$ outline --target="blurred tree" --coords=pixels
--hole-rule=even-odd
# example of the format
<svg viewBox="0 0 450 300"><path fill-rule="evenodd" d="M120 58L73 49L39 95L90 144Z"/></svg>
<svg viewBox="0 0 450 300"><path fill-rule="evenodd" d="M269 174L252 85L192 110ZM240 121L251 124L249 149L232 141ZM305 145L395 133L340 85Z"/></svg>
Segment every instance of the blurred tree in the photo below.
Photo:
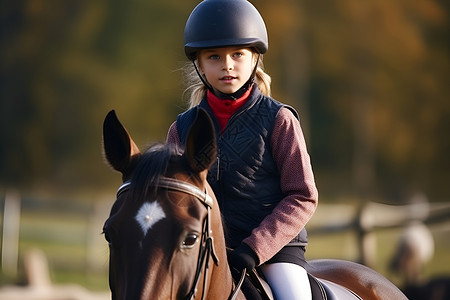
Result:
<svg viewBox="0 0 450 300"><path fill-rule="evenodd" d="M410 1L386 1L364 2L348 0L347 1L313 2L305 2L306 31L309 35L310 73L310 97L313 159L319 179L323 176L328 191L335 192L343 185L348 189L348 183L353 181L353 189L358 195L417 188L443 195L442 191L446 189L443 178L449 179L443 168L438 167L439 163L448 168L449 158L437 154L448 147L448 143L436 137L448 123L450 104L442 99L448 98L449 90L446 80L449 71L448 50L448 7L437 1L418 0L412 5Z"/></svg>
<svg viewBox="0 0 450 300"><path fill-rule="evenodd" d="M167 25L178 24L177 28L182 28L186 14L174 0L156 4L139 1L131 4L125 1L66 1L62 2L32 1L8 1L2 3L2 44L7 46L1 48L1 121L0 176L2 184L23 186L27 184L68 187L82 185L87 183L98 184L102 165L101 154L101 123L108 110L114 107L135 132L138 139L164 139L169 123L178 107L170 104L179 100L179 81L173 72L177 67L176 56L180 57L182 32ZM177 30L179 38L173 38Z"/></svg>

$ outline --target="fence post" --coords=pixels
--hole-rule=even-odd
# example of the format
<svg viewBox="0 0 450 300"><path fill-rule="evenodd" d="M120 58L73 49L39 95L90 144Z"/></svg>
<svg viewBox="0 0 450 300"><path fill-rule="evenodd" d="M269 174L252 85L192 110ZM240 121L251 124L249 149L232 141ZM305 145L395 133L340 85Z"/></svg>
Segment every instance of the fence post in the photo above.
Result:
<svg viewBox="0 0 450 300"><path fill-rule="evenodd" d="M20 213L21 207L20 196L17 191L7 191L5 194L5 198L3 218L2 252L1 263L2 261L2 270L4 274L15 277L17 276L18 260L19 237L20 227Z"/></svg>
<svg viewBox="0 0 450 300"><path fill-rule="evenodd" d="M377 243L374 231L374 225L376 216L374 214L370 209L370 205L364 204L360 209L358 215L357 229L358 235L358 243L360 254L360 263L373 268L376 264L376 251Z"/></svg>

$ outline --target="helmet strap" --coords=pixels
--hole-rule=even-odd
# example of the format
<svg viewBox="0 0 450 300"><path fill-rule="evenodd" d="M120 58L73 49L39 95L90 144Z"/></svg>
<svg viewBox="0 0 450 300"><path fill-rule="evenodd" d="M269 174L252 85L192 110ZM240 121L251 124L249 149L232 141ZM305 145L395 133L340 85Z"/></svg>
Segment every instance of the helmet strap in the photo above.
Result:
<svg viewBox="0 0 450 300"><path fill-rule="evenodd" d="M258 54L257 60L255 66L251 75L247 82L239 89L236 92L228 94L227 93L223 93L219 91L214 89L204 76L200 73L196 64L193 60L193 64L196 71L203 84L215 95L219 98L225 100L225 99L230 100L236 100L242 97L249 89L253 84L255 79L256 74L260 58L260 54Z"/></svg>
<svg viewBox="0 0 450 300"><path fill-rule="evenodd" d="M209 82L207 82L206 78L201 74L195 62L195 60L192 61L194 66L195 70L202 82L208 89L209 90L214 93L214 89L213 88Z"/></svg>

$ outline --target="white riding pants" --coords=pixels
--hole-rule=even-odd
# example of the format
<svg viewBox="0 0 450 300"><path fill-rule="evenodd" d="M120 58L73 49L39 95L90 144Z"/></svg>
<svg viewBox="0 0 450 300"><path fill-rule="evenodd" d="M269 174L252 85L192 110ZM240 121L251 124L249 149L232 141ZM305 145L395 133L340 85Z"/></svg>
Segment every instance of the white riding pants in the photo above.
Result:
<svg viewBox="0 0 450 300"><path fill-rule="evenodd" d="M271 289L277 300L311 300L312 296L308 276L306 270L300 266L295 264L280 262L282 263L265 264L260 267Z"/></svg>

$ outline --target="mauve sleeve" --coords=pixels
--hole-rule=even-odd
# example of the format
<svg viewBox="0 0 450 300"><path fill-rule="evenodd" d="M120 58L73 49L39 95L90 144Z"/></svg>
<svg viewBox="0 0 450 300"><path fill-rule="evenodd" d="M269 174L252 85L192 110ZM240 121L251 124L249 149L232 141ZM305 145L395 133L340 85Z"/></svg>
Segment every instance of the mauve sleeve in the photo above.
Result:
<svg viewBox="0 0 450 300"><path fill-rule="evenodd" d="M304 227L314 213L318 203L318 192L315 183L309 156L301 127L299 122L290 110L286 108L282 108L278 113L271 138L271 146L273 158L277 165L280 176L281 187L284 197L274 209L272 213L267 216L263 220L258 227L253 230L251 235L243 241L256 253L261 264L267 261L293 239Z"/></svg>

